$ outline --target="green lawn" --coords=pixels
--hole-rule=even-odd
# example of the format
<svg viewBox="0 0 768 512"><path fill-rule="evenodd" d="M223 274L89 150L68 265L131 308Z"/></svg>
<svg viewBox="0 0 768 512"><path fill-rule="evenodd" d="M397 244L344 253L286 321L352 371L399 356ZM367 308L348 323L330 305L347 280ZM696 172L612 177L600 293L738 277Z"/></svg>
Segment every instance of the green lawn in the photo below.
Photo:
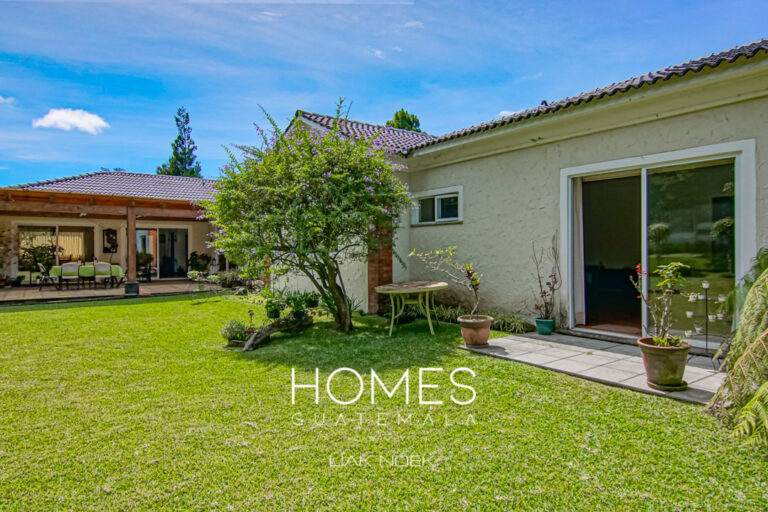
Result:
<svg viewBox="0 0 768 512"><path fill-rule="evenodd" d="M354 335L339 335L325 322L302 335L275 338L272 344L248 354L224 348L217 331L229 318L247 319L248 304L221 297L204 301L186 296L53 306L28 306L0 309L0 510L299 510L761 510L768 501L768 458L727 441L728 432L694 406L604 386L524 365L480 356L456 349L460 339L455 325L443 326L436 337L430 338L422 320L402 327L393 338L387 338L385 321L374 317L359 318ZM470 405L406 406L399 391L392 400L377 394L378 404L335 405L323 394L320 406L313 403L313 391L297 391L298 404L291 405L291 367L304 384L312 380L316 366L324 377L342 365L368 373L371 367L390 385L411 367L411 398L417 397L418 367L473 368L477 399ZM381 467L378 458L399 454L431 458L434 467ZM330 467L343 455L370 455L371 467ZM350 397L356 380L346 374L333 388L340 397ZM396 413L413 415L411 425L396 424ZM448 400L450 388L441 387L429 396ZM445 426L445 420L463 423L471 413L477 424ZM334 425L341 413L355 420L345 425ZM298 427L291 420L299 412L307 423ZM377 413L389 413L382 426L377 426ZM328 425L313 425L325 414ZM429 412L435 425L423 424Z"/></svg>

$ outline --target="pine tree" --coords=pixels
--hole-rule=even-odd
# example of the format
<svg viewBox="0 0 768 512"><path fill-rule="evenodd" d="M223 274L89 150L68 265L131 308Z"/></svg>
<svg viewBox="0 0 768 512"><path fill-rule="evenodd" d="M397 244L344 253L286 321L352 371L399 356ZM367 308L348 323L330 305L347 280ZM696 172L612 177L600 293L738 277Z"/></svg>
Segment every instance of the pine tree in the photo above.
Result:
<svg viewBox="0 0 768 512"><path fill-rule="evenodd" d="M393 119L386 122L386 126L414 131L421 132L419 118L414 114L412 114L402 108L394 113Z"/></svg>
<svg viewBox="0 0 768 512"><path fill-rule="evenodd" d="M175 116L175 120L178 131L178 135L172 144L172 155L167 162L157 167L157 174L196 177L201 177L201 168L199 162L195 162L196 158L195 152L197 148L191 136L191 131L189 115L184 107L180 107Z"/></svg>

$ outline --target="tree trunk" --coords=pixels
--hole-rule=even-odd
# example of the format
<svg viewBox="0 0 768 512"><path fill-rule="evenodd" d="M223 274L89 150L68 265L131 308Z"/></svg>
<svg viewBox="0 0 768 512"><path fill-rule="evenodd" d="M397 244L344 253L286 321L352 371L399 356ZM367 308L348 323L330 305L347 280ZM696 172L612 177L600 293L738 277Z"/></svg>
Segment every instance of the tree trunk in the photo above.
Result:
<svg viewBox="0 0 768 512"><path fill-rule="evenodd" d="M308 314L298 321L291 315L277 320L261 328L257 331L248 339L243 347L243 351L249 351L254 350L260 346L269 342L272 334L285 331L292 332L302 331L312 326L313 322L313 317Z"/></svg>
<svg viewBox="0 0 768 512"><path fill-rule="evenodd" d="M343 289L336 278L339 274L339 270L338 266L329 266L328 271L328 291L331 292L331 296L336 307L334 314L336 321L336 326L342 331L347 333L352 332L352 312L349 308L349 302Z"/></svg>
<svg viewBox="0 0 768 512"><path fill-rule="evenodd" d="M338 329L346 333L351 332L353 328L351 312L347 298L342 289L334 279L329 284L330 291L334 301L336 308L335 314L334 314Z"/></svg>

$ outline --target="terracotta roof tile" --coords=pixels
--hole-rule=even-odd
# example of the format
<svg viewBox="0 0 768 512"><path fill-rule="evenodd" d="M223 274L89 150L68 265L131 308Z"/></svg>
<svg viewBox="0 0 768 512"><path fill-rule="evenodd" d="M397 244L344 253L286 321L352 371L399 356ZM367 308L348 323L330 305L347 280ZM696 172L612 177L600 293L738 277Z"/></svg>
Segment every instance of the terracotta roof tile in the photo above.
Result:
<svg viewBox="0 0 768 512"><path fill-rule="evenodd" d="M768 53L768 38L764 38L745 45L734 47L724 51L635 77L530 109L520 111L513 114L459 130L412 145L404 153L409 154L415 150L481 132L523 121L547 114L552 114L568 108L655 84L661 81L666 81L673 77L679 77L691 73L699 72L706 68L715 68L726 62L730 63L741 57L748 59L752 58L761 53Z"/></svg>
<svg viewBox="0 0 768 512"><path fill-rule="evenodd" d="M11 188L28 190L129 197L188 201L192 202L211 198L214 191L215 180L198 178L116 171L102 171L49 180L35 182L18 185Z"/></svg>
<svg viewBox="0 0 768 512"><path fill-rule="evenodd" d="M434 140L434 136L425 133L356 121L340 119L340 132L349 137L376 137L388 150L401 153L416 145ZM296 115L320 125L325 128L332 128L336 117L298 110Z"/></svg>

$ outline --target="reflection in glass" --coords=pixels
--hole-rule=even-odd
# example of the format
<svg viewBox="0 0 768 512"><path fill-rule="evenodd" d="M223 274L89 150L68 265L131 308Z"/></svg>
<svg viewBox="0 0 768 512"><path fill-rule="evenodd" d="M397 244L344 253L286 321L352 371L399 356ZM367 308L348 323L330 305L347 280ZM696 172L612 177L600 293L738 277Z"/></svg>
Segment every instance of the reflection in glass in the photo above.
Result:
<svg viewBox="0 0 768 512"><path fill-rule="evenodd" d="M673 301L673 323L678 335L693 329L695 339L707 334L723 336L730 332L731 321L720 298L726 295L734 288L735 256L734 229L734 165L732 161L684 167L649 170L647 181L647 221L648 263L651 271L658 266L674 261L680 261L691 267L687 272L687 281L682 294ZM659 278L651 277L648 290L653 291ZM689 318L686 311L694 311L693 317Z"/></svg>

